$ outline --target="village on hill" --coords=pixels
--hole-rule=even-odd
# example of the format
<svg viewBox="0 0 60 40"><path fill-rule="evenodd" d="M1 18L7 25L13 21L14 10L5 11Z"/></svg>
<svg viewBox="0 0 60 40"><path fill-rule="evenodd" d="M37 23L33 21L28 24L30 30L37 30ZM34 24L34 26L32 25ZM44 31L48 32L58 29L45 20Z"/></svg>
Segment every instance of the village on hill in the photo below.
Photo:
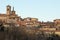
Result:
<svg viewBox="0 0 60 40"><path fill-rule="evenodd" d="M27 40L25 37L25 36L27 37L28 36L28 38L32 38L31 40L33 40L34 38L36 38L35 40L39 39L36 37L33 38L33 36L37 36L38 35L38 36L42 36L42 34L46 34L44 36L48 36L49 37L51 34L56 34L60 36L60 19L55 19L55 20L53 20L53 22L48 21L48 22L41 22L41 21L38 21L38 18L31 18L31 17L27 17L27 18L21 18L22 17L17 15L18 13L16 13L16 11L14 10L14 6L12 10L10 5L9 5L6 6L6 12L5 13L0 13L0 31L4 31L4 33L2 32L2 35L5 34L6 36L5 36L5 40L9 40L7 39L9 37L11 38L10 40L12 40L11 36L12 37L12 34L14 38L15 38L15 36L17 36L18 35L19 36L20 35L20 36L23 36L24 35L24 38L22 38L22 40L25 38ZM18 37L16 37L17 38L19 39ZM8 36L7 34L9 34ZM31 37L29 37L30 35ZM13 39L16 40L16 39ZM32 36L32 35L34 35ZM20 35L21 34L21 35ZM24 34L25 34L25 35ZM26 35L27 35L27 36Z"/></svg>

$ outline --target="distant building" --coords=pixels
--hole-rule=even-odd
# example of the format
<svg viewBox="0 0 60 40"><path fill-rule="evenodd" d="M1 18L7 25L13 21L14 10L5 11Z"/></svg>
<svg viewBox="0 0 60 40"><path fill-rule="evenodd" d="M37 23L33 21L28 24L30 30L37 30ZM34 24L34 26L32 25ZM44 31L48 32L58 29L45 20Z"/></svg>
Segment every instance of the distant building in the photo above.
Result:
<svg viewBox="0 0 60 40"><path fill-rule="evenodd" d="M37 18L33 18L27 17L28 18L24 18L23 21L18 22L18 24L23 25L21 26L32 27L39 26L39 23Z"/></svg>
<svg viewBox="0 0 60 40"><path fill-rule="evenodd" d="M23 21L28 21L37 22L39 20L36 18L32 18L28 17L23 19L25 20Z"/></svg>
<svg viewBox="0 0 60 40"><path fill-rule="evenodd" d="M5 14L1 13L0 14L0 21L5 22L10 22L14 20L17 21L21 20L20 19L20 18L17 14L16 16L16 11L14 10L14 6L12 10L11 11L11 7L12 6L8 5L6 7L6 14L4 13Z"/></svg>
<svg viewBox="0 0 60 40"><path fill-rule="evenodd" d="M42 26L42 28L54 28L54 22L42 22L41 21L40 26Z"/></svg>
<svg viewBox="0 0 60 40"><path fill-rule="evenodd" d="M54 23L60 23L60 19L56 19L55 18Z"/></svg>
<svg viewBox="0 0 60 40"><path fill-rule="evenodd" d="M55 25L55 28L57 28L57 30L60 30L60 19L55 19L54 21Z"/></svg>

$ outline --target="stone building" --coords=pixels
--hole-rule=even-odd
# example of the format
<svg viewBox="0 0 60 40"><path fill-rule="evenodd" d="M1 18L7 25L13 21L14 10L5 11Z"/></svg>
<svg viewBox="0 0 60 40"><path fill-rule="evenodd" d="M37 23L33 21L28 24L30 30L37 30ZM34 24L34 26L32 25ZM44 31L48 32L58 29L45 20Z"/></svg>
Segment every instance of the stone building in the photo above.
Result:
<svg viewBox="0 0 60 40"><path fill-rule="evenodd" d="M5 22L17 21L21 20L20 19L20 16L17 15L15 9L14 11L14 6L12 10L11 11L11 7L12 6L8 5L6 7L6 14L4 13L0 13L0 21Z"/></svg>
<svg viewBox="0 0 60 40"><path fill-rule="evenodd" d="M18 24L22 25L23 26L30 27L34 27L39 26L39 23L37 18L33 18L27 17L28 18L24 18L23 21L18 22Z"/></svg>
<svg viewBox="0 0 60 40"><path fill-rule="evenodd" d="M54 22L41 22L40 25L42 28L54 28Z"/></svg>
<svg viewBox="0 0 60 40"><path fill-rule="evenodd" d="M55 19L54 21L55 25L54 23L55 27L56 28L58 29L56 30L60 30L60 19Z"/></svg>

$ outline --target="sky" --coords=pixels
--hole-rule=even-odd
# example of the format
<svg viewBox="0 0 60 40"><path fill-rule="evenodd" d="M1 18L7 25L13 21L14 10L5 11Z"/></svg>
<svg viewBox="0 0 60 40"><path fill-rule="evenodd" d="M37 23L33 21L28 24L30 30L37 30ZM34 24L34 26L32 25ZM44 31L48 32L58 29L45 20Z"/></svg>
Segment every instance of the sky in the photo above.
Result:
<svg viewBox="0 0 60 40"><path fill-rule="evenodd" d="M60 19L60 0L0 0L0 13L6 13L6 7L7 5L11 5L11 7L14 7L16 12L16 14L17 14L23 18L30 17L34 18L38 18L39 21L53 21L55 19Z"/></svg>

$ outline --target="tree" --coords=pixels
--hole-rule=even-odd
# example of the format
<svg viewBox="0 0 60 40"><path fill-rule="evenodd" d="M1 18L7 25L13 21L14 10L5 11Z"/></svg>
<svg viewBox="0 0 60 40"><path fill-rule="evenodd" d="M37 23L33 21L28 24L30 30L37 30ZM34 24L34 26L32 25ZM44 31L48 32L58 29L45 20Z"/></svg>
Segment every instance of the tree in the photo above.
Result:
<svg viewBox="0 0 60 40"><path fill-rule="evenodd" d="M51 36L46 39L48 40L60 40L60 36L56 34L51 34Z"/></svg>

